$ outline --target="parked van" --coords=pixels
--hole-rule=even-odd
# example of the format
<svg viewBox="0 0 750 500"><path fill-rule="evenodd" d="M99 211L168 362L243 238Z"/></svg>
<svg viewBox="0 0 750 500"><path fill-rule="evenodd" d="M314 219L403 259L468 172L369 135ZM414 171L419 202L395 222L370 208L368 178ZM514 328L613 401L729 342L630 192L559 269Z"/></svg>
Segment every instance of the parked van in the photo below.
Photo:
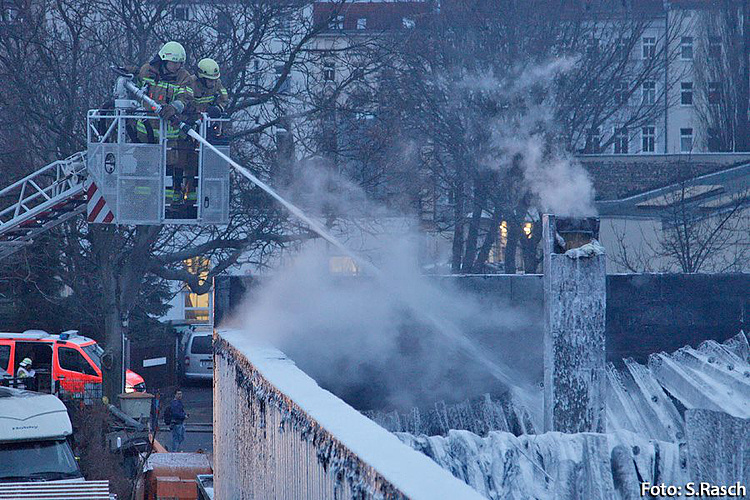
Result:
<svg viewBox="0 0 750 500"><path fill-rule="evenodd" d="M35 372L35 389L40 392L52 393L58 382L62 390L74 394L83 392L88 384L102 384L101 359L103 350L94 340L84 336L78 335L76 331L69 331L58 334L51 334L41 330L28 330L22 333L0 333L0 372L4 371L13 378L17 372L19 365L24 358L30 358ZM126 373L126 392L145 392L146 388L143 378L129 369Z"/></svg>
<svg viewBox="0 0 750 500"><path fill-rule="evenodd" d="M212 345L213 335L211 331L194 331L189 333L184 350L184 355L182 361L182 373L185 379L211 379L213 376L213 350Z"/></svg>
<svg viewBox="0 0 750 500"><path fill-rule="evenodd" d="M53 395L15 389L0 386L0 465L0 483L55 481L83 481L83 477L68 440L72 433L72 427L65 405Z"/></svg>

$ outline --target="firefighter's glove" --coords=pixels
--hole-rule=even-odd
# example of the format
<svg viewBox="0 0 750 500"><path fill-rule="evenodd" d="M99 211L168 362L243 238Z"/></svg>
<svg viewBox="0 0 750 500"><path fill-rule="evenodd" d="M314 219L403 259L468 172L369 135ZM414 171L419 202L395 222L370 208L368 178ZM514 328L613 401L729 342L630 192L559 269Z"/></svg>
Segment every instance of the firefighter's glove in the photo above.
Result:
<svg viewBox="0 0 750 500"><path fill-rule="evenodd" d="M164 119L167 120L171 119L173 117L177 114L177 109L175 109L175 107L170 104L166 105L164 105L159 112L159 116Z"/></svg>
<svg viewBox="0 0 750 500"><path fill-rule="evenodd" d="M221 117L223 113L223 111L221 107L216 105L212 105L207 108L206 112L210 119L217 119Z"/></svg>

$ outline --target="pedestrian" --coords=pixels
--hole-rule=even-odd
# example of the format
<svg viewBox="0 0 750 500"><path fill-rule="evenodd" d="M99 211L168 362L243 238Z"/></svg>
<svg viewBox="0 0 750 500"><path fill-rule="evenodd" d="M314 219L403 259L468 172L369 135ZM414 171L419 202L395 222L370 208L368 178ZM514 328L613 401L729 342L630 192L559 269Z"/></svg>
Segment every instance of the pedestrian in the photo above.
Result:
<svg viewBox="0 0 750 500"><path fill-rule="evenodd" d="M185 411L182 399L183 395L182 391L178 389L175 393L174 399L170 403L165 415L165 422L171 424L172 440L171 452L177 452L181 451L181 446L185 437L185 429L184 422L189 416Z"/></svg>
<svg viewBox="0 0 750 500"><path fill-rule="evenodd" d="M187 112L190 122L196 122L202 118L202 113L206 113L209 117L214 119L219 118L224 114L226 105L228 101L228 94L221 81L219 65L214 59L204 58L198 61L196 75L191 77L190 84L193 94L190 107ZM188 140L181 140L178 150L184 155L180 157L180 162L184 167L184 182L181 189L188 201L192 203L196 198L197 186L196 182L198 173L198 154L194 144Z"/></svg>

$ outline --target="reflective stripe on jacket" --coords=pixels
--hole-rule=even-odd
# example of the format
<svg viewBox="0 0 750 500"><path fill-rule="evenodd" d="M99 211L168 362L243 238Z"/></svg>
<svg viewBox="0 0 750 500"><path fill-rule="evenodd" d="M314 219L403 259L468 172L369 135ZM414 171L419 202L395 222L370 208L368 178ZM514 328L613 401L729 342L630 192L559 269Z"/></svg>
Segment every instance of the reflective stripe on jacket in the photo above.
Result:
<svg viewBox="0 0 750 500"><path fill-rule="evenodd" d="M216 80L216 84L213 88L209 88L202 84L200 79L196 76L193 76L189 84L193 91L193 109L198 113L206 112L207 108L212 105L224 107L228 101L228 92L223 86L220 80Z"/></svg>
<svg viewBox="0 0 750 500"><path fill-rule="evenodd" d="M190 85L192 76L182 67L175 75L161 75L158 68L147 62L141 68L138 75L137 83L140 88L147 84L147 94L159 104L169 104L175 100L182 101L186 109L193 105L193 90ZM179 137L179 129L168 123L167 128L167 139L175 139ZM147 128L144 121L138 121L136 128L139 133L147 135ZM159 132L158 121L151 122L155 139L159 139Z"/></svg>

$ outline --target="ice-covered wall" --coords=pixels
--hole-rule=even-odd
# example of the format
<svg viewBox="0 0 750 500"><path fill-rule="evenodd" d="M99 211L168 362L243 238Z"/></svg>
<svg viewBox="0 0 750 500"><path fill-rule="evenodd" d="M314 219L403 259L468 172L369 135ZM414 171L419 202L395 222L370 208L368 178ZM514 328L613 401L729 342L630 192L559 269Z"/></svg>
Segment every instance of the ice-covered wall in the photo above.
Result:
<svg viewBox="0 0 750 500"><path fill-rule="evenodd" d="M480 495L425 456L400 442L398 438L362 415L329 392L322 389L278 350L249 345L243 332L223 331L215 337L214 422L214 483L216 498L220 500L263 499L285 500L312 499L480 499Z"/></svg>

